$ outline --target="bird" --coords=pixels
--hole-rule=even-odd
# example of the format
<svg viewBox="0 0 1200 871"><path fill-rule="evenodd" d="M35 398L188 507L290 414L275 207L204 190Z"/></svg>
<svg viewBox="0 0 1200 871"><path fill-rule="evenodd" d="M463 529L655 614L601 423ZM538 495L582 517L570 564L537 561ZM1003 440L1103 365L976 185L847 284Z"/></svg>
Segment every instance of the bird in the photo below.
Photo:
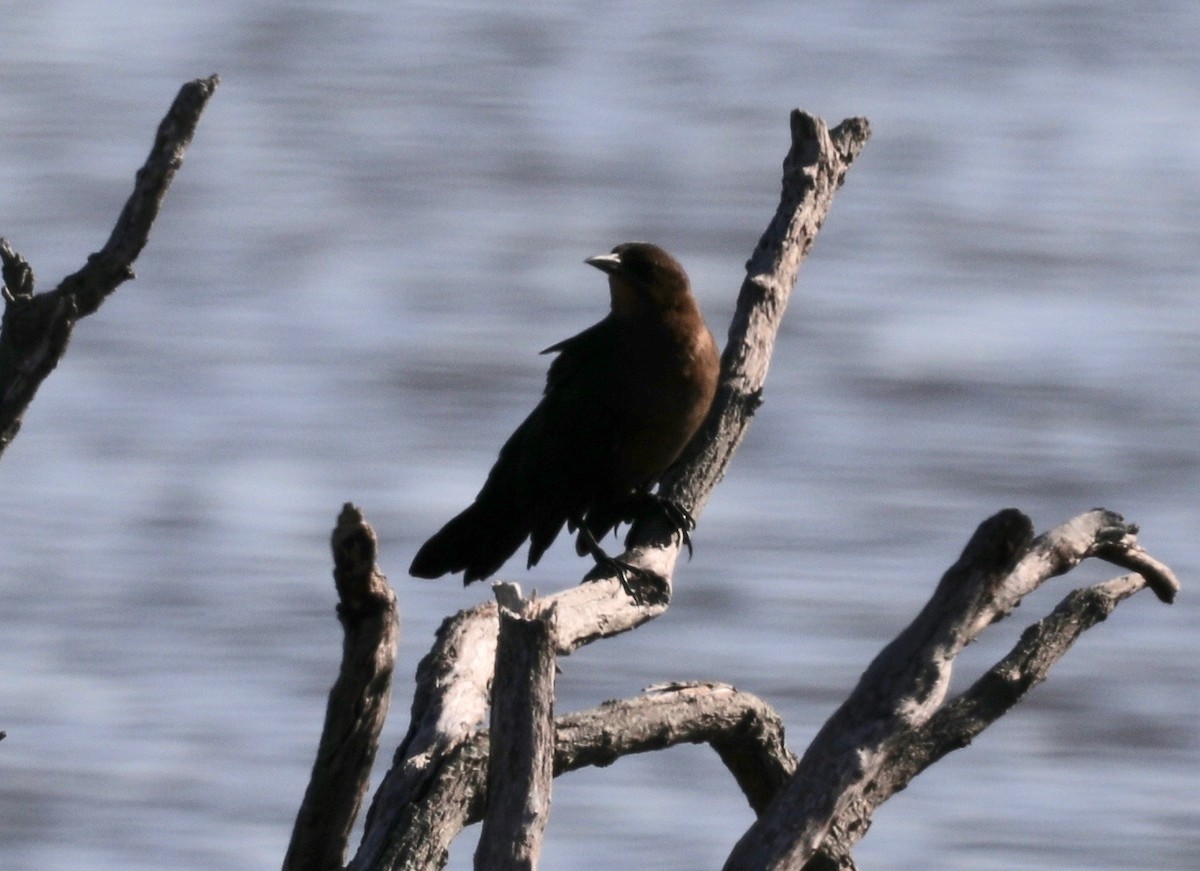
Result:
<svg viewBox="0 0 1200 871"><path fill-rule="evenodd" d="M623 522L631 522L647 504L659 507L691 548L687 532L694 525L689 513L652 491L664 473L675 463L708 414L715 395L720 364L716 341L706 325L682 265L662 248L648 242L627 242L583 261L609 276L610 311L601 321L541 352L556 355L550 364L542 397L531 413L509 437L474 501L420 546L409 569L413 577L432 578L462 572L464 585L492 576L528 540L527 568L534 567L565 526L576 535L576 552L621 571L630 567L607 556L597 543Z"/></svg>

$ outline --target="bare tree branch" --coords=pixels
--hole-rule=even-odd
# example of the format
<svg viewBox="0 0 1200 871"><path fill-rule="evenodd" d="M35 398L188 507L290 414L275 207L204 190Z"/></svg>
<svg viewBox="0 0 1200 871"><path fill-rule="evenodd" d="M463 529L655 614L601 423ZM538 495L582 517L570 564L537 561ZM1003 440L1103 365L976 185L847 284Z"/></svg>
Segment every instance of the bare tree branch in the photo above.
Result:
<svg viewBox="0 0 1200 871"><path fill-rule="evenodd" d="M830 131L823 120L796 109L790 115L791 147L784 160L780 204L749 261L721 361L721 377L711 413L675 467L667 473L660 486L661 493L699 518L708 499L728 467L749 426L750 420L761 403L774 342L803 261L812 247L849 168L869 140L870 128L866 118L849 118ZM669 598L671 571L678 553L677 537L663 517L651 512L631 529L624 561L649 569L666 581Z"/></svg>
<svg viewBox="0 0 1200 871"><path fill-rule="evenodd" d="M1180 586L1168 567L1141 549L1134 526L1108 510L1090 511L1035 539L1031 522L1010 508L984 521L914 621L876 657L851 695L826 723L799 762L785 747L779 718L761 702L718 684L674 684L556 721L555 774L682 742L708 742L716 749L760 817L734 848L726 869L854 869L851 848L868 828L874 809L942 755L966 744L1040 681L1080 634L1144 584L1169 603ZM485 794L519 782L495 774L513 753L499 750L488 785L489 733L478 729L486 714L492 680L516 653L497 652L497 608L489 602L447 620L420 666L410 728L368 814L365 837L350 869L433 868L444 865L452 838L484 813ZM834 193L869 135L865 121L850 119L831 132L817 119L794 112L780 208L750 262L722 363L722 376L713 410L680 464L662 483L663 494L698 515L723 474L759 403L775 336L801 261L823 221ZM595 640L635 628L666 610L681 542L667 524L651 512L633 524L622 559L647 570L662 583L651 595L631 596L619 578L603 577L543 599L543 607L554 608L558 655ZM1011 613L1027 593L1092 556L1143 573L1070 595L1055 613L1031 629L1014 651L958 699L943 705L955 657L987 626ZM533 789L499 801L507 808L524 808L525 823L509 821L508 862L530 868L538 845L511 842L539 834L544 809ZM477 867L495 867L500 850L490 833L477 854ZM506 706L516 694L502 690Z"/></svg>
<svg viewBox="0 0 1200 871"><path fill-rule="evenodd" d="M554 776L589 766L606 767L621 757L689 743L709 743L726 764L756 810L765 805L793 772L796 760L784 745L782 722L776 712L759 699L723 684L685 683L652 688L638 698L608 702L592 710L561 716L555 719ZM388 840L376 867L413 869L440 868L446 863L450 844L464 827L483 818L490 751L490 732L480 730L439 758L421 793L399 810L394 837Z"/></svg>
<svg viewBox="0 0 1200 871"><path fill-rule="evenodd" d="M687 743L707 742L714 747L761 818L750 831L776 822L795 839L823 819L809 852L776 866L739 864L736 852L727 867L802 867L809 871L854 868L850 849L867 830L874 809L942 755L963 746L1031 689L1083 631L1105 617L1117 603L1147 583L1142 577L1127 577L1070 594L1052 615L1026 632L1013 652L955 701L941 705L954 659L968 641L1038 586L1091 556L1121 563L1134 558L1153 569L1158 586L1177 590L1178 582L1167 567L1143 551L1130 526L1112 512L1098 510L1082 515L1032 540L1029 520L1010 508L983 523L915 621L875 659L854 692L816 737L799 766L784 744L779 716L759 700L720 684L671 684L651 689L639 698L606 703L597 709L556 718L555 775L587 765L608 765L622 756ZM437 868L445 864L450 843L464 827L484 815L490 733L465 729L463 740L431 749L423 774L392 818L393 827L374 868ZM446 622L442 628L447 652L475 649L481 635L495 639L495 605L488 605ZM779 807L805 782L817 813L782 813ZM572 607L572 597L594 585L585 585L545 599L559 610ZM578 636L558 642L562 653L591 638ZM573 603L586 611L592 602Z"/></svg>
<svg viewBox="0 0 1200 871"><path fill-rule="evenodd" d="M822 120L797 110L791 115L791 148L785 160L779 209L752 256L722 361L722 376L712 411L678 466L662 483L661 491L697 516L725 470L760 400L770 354L800 263L811 247L848 168L870 136L866 119L850 119L830 132ZM468 737L484 718L493 666L497 620L495 606L488 603L445 621L433 648L419 666L409 731L371 806L362 844L348 867L355 870L389 868L395 840L404 836L409 803L426 794L443 758ZM663 612L669 603L670 585L680 546L674 531L651 512L630 530L623 560L660 578L665 588L634 601L618 577L591 578L585 585L552 596L558 615L558 646L560 655L593 640L633 629Z"/></svg>
<svg viewBox="0 0 1200 871"><path fill-rule="evenodd" d="M1126 575L1098 585L1071 591L1049 615L1026 629L1015 648L959 696L945 704L922 725L899 734L885 750L886 759L877 777L868 783L860 796L846 807L833 822L817 854L829 860L849 854L851 848L867 832L874 809L905 787L913 778L947 754L967 746L980 733L1015 706L1035 686L1042 682L1083 632L1107 618L1119 603L1149 584L1141 575ZM815 871L811 859L805 871Z"/></svg>
<svg viewBox="0 0 1200 871"><path fill-rule="evenodd" d="M330 871L343 867L349 836L367 788L379 738L388 711L398 639L397 597L376 564L377 541L375 533L356 506L345 504L332 534L335 584L339 595L338 615L344 630L343 657L339 676L330 693L320 742L309 785L296 820L283 868L287 871Z"/></svg>
<svg viewBox="0 0 1200 871"><path fill-rule="evenodd" d="M427 867L414 861L411 850L421 850L423 855L439 855L429 840L444 831L458 832L448 817L434 814L415 819L412 805L430 796L450 770L476 776L469 763L475 752L461 756L455 751L471 738L485 720L496 659L498 619L497 604L490 601L447 618L437 632L434 645L419 664L409 729L372 801L359 851L349 865L350 869L391 868L395 855L409 856L404 867ZM661 613L666 604L639 605L621 590L619 580L611 584L588 583L545 597L546 607L553 607L556 617L556 652L562 656L595 639L625 632ZM413 826L428 826L426 842L410 833Z"/></svg>
<svg viewBox="0 0 1200 871"><path fill-rule="evenodd" d="M785 746L783 722L776 712L760 699L726 684L688 682L649 687L640 697L608 702L592 710L560 717L557 722L556 775L586 766L606 766L623 756L653 751L684 743L709 743L719 755L756 812L761 812L792 776L798 759Z"/></svg>
<svg viewBox="0 0 1200 871"><path fill-rule="evenodd" d="M1180 585L1166 566L1146 554L1135 539L1136 528L1114 513L1100 509L1084 514L1034 539L1029 519L1012 508L985 520L915 620L875 658L850 696L826 723L803 756L793 779L742 837L724 867L729 870L849 867L849 846L864 834L874 808L937 758L967 743L1039 681L1082 631L1102 619L1121 600L1148 582L1122 579L1089 591L1075 591L1047 621L1027 633L1014 652L962 697L962 707L950 708L949 721L933 719L941 707L956 655L988 625L1007 614L1044 581L1072 569L1089 556L1147 566L1159 591L1176 591ZM1012 683L1008 694L984 695L1002 676ZM927 747L924 757L911 748L929 744L930 723L941 741ZM962 718L968 711L974 718L967 727ZM946 722L960 724L952 735ZM991 701L990 720L982 715ZM894 768L903 759L907 767Z"/></svg>
<svg viewBox="0 0 1200 871"><path fill-rule="evenodd" d="M75 321L96 311L106 297L125 281L133 277L133 263L145 245L167 189L180 165L205 107L220 80L216 75L184 84L161 124L148 158L136 176L134 189L102 250L91 255L81 269L64 279L55 290L35 296L33 273L27 262L0 238L0 261L4 282L5 311L0 326L0 454L16 435L23 415L38 388L64 355Z"/></svg>
<svg viewBox="0 0 1200 871"><path fill-rule="evenodd" d="M475 858L475 868L484 871L532 871L537 865L545 826L549 816L555 741L554 733L555 623L553 608L522 598L516 585L496 584L494 588L499 606L499 625L491 718L486 810Z"/></svg>

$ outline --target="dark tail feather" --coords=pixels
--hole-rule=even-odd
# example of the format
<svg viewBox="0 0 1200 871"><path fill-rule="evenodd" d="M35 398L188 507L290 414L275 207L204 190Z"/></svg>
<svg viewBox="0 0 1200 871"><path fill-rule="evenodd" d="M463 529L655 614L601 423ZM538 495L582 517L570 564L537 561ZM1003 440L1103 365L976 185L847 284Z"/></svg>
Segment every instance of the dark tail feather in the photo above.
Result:
<svg viewBox="0 0 1200 871"><path fill-rule="evenodd" d="M410 575L423 578L436 578L449 573L464 572L464 585L491 576L518 549L528 533L526 520L515 511L491 508L485 503L477 501L447 523L419 549L409 569Z"/></svg>

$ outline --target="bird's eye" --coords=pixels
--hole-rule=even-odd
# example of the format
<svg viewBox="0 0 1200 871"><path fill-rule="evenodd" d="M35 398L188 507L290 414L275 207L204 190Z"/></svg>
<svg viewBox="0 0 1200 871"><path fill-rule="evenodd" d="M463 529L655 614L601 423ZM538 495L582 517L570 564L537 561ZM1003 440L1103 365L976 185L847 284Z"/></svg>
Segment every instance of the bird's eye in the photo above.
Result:
<svg viewBox="0 0 1200 871"><path fill-rule="evenodd" d="M653 279L655 272L655 265L650 261L642 257L634 257L628 263L628 267L631 275L642 281L648 281Z"/></svg>

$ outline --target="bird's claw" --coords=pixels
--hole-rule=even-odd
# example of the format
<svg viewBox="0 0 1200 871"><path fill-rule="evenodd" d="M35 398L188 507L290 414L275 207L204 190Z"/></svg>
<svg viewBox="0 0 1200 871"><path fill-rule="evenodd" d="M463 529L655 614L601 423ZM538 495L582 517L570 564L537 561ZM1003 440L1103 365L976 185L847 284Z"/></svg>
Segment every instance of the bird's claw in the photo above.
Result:
<svg viewBox="0 0 1200 871"><path fill-rule="evenodd" d="M632 565L622 560L604 554L603 560L598 558L595 572L615 575L621 584L622 588L631 599L639 605L655 604L664 601L665 597L661 589L662 585L661 579L651 571Z"/></svg>
<svg viewBox="0 0 1200 871"><path fill-rule="evenodd" d="M610 555L600 546L586 526L580 526L580 533L586 549L596 562L596 566L585 576L585 580L592 580L614 574L619 580L623 589L635 603L642 605L657 604L669 601L669 594L664 592L662 579L653 572L633 565Z"/></svg>
<svg viewBox="0 0 1200 871"><path fill-rule="evenodd" d="M655 493L645 493L645 499L656 508L680 536L682 546L686 547L690 560L693 555L693 548L689 532L696 528L696 521L690 512L677 502Z"/></svg>

